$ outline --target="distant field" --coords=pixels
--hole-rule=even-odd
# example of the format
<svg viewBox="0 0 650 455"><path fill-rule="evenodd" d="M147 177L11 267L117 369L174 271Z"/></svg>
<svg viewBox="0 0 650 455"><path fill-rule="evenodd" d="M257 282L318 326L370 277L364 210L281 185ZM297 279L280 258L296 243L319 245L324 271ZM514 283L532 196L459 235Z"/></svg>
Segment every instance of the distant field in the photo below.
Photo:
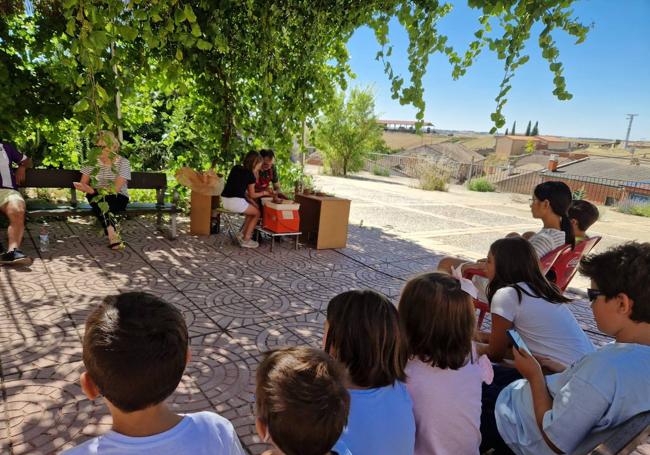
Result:
<svg viewBox="0 0 650 455"><path fill-rule="evenodd" d="M447 142L463 144L467 149L474 151L495 147L495 136L485 135L459 136L452 136L425 134L419 135L410 133L394 132L388 132L384 131L383 137L388 147L395 151L404 150L423 145L430 144L435 144ZM585 153L590 155L620 157L630 157L633 155L627 150L622 149L620 145L612 149L609 142L596 140L582 139L569 139L577 142L589 144L587 148L574 150L579 153ZM635 143L635 151L634 156L642 158L646 158L650 159L650 142Z"/></svg>
<svg viewBox="0 0 650 455"><path fill-rule="evenodd" d="M383 137L386 143L389 148L396 151L429 144L435 144L447 142L462 144L470 150L475 150L494 147L495 143L494 137L488 135L466 136L448 136L425 134L419 135L410 133L390 132L384 132Z"/></svg>

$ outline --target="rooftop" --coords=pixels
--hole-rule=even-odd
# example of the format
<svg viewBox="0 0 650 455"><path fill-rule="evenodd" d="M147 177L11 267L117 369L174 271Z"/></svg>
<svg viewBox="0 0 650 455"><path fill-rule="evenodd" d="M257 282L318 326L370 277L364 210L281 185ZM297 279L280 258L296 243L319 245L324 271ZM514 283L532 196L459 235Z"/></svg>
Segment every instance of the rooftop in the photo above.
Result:
<svg viewBox="0 0 650 455"><path fill-rule="evenodd" d="M650 181L650 163L640 161L638 165L631 163L630 159L622 159L606 157L590 157L587 159L579 160L574 162L570 162L560 165L556 172L547 172L546 175L562 177L573 176L589 178L596 178L618 180L629 182L645 182Z"/></svg>

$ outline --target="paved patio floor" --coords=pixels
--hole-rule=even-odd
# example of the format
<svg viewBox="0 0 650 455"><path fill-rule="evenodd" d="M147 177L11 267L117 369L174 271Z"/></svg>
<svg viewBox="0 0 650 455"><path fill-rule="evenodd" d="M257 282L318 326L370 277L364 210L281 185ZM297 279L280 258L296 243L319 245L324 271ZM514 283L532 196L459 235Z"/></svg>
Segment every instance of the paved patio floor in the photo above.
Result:
<svg viewBox="0 0 650 455"><path fill-rule="evenodd" d="M254 372L262 352L281 345L303 345L320 346L325 307L331 297L347 289L368 287L383 292L396 302L404 282L413 274L434 269L441 255L376 228L350 227L348 248L340 250L292 249L292 243L279 244L272 254L266 244L256 250L241 249L220 241L220 236L197 238L183 234L173 242L156 233L148 219L140 218L124 222L123 235L129 246L123 252L108 251L94 224L82 219L50 224L50 252L39 255L33 240L38 234L38 227L30 224L23 250L37 258L31 269L0 268L0 454L55 453L110 429L111 420L99 399L94 404L82 395L77 379L82 370L81 339L87 314L104 296L127 290L146 290L164 298L181 308L189 326L193 358L176 393L168 400L176 411L214 410L232 421L249 453L259 453L265 448L254 433L253 402ZM596 332L588 305L578 300L572 307L580 322L598 344L609 340Z"/></svg>

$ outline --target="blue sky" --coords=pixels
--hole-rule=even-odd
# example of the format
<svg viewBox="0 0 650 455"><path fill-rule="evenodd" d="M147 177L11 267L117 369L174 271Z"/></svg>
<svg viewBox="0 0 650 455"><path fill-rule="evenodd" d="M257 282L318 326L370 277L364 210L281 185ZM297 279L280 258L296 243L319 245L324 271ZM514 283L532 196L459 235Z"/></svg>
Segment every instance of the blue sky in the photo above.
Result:
<svg viewBox="0 0 650 455"><path fill-rule="evenodd" d="M650 0L579 0L574 4L575 14L583 24L594 24L585 42L574 46L574 39L559 31L554 34L564 66L568 89L574 96L570 101L559 101L553 95L552 74L537 45L536 34L532 35L527 51L531 60L517 71L504 112L508 129L516 120L518 133L523 133L529 120L539 121L540 134L606 138L624 138L627 126L626 113L637 113L630 136L634 140L650 140ZM490 114L494 109L498 86L503 76L502 64L490 50L486 49L462 79L454 81L451 76L451 67L440 54L431 58L424 81L426 107L425 120L433 122L439 129L460 129L487 131L491 128ZM398 101L391 99L388 80L375 56L378 47L371 29L363 28L356 31L348 43L351 67L356 76L350 85L373 86L376 97L376 111L382 119L414 120L416 110L410 106L401 106ZM448 35L450 43L459 51L464 51L477 27L479 11L468 9L466 1L455 0L453 11L439 22L439 31ZM391 26L390 38L395 47L392 58L393 67L407 77L406 49L409 38L396 20Z"/></svg>

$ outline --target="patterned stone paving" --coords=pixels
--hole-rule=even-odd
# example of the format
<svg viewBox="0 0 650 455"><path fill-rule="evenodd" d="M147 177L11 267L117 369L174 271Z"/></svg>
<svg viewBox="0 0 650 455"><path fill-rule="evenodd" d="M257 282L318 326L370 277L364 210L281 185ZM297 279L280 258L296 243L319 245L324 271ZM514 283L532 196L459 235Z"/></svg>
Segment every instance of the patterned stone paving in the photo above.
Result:
<svg viewBox="0 0 650 455"><path fill-rule="evenodd" d="M50 223L50 251L40 254L34 243L39 227L30 224L23 249L37 259L29 269L0 268L0 454L49 454L73 446L110 428L110 417L99 399L94 404L84 397L78 384L81 364L81 341L85 318L102 297L125 290L146 290L164 298L181 308L189 327L193 358L175 394L168 400L174 409L183 412L214 410L232 421L249 453L257 454L266 448L255 435L253 412L255 370L263 351L285 345L321 345L326 305L335 294L354 288L374 288L397 302L402 285L411 275L435 269L440 256L415 244L374 229L350 227L348 248L337 250L292 249L292 243L278 244L273 254L265 244L256 250L239 249L215 236L200 238L183 235L173 242L156 233L149 219L126 220L123 235L129 246L121 253L108 250L94 225L86 220ZM609 340L596 331L587 303L577 302L573 308L580 323L598 344Z"/></svg>

